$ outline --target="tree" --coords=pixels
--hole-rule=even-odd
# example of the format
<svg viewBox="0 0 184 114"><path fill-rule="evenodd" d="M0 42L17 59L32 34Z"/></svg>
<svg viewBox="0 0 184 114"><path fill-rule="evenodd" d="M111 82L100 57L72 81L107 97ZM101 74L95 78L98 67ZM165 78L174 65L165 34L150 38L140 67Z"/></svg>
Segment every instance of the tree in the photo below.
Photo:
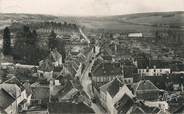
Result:
<svg viewBox="0 0 184 114"><path fill-rule="evenodd" d="M55 46L57 47L55 47L57 50L62 56L63 64L65 61L66 55L65 44L64 40L59 38L57 38L56 41Z"/></svg>
<svg viewBox="0 0 184 114"><path fill-rule="evenodd" d="M3 54L6 55L10 54L11 50L11 42L10 31L8 27L7 26L4 30L3 39Z"/></svg>
<svg viewBox="0 0 184 114"><path fill-rule="evenodd" d="M22 30L22 31L17 32L17 36L15 42L13 54L14 58L14 60L20 62L18 63L32 64L37 65L39 61L43 59L48 54L47 50L43 48L43 49L38 46L36 42L38 41L38 36L36 31L34 29L32 32L28 26L24 26Z"/></svg>
<svg viewBox="0 0 184 114"><path fill-rule="evenodd" d="M38 36L36 30L33 30L31 36L30 40L30 44L35 46L36 44L37 38Z"/></svg>
<svg viewBox="0 0 184 114"><path fill-rule="evenodd" d="M51 50L55 48L56 48L56 33L53 31L51 31L51 33L48 40L49 40L48 45L49 49L51 49Z"/></svg>

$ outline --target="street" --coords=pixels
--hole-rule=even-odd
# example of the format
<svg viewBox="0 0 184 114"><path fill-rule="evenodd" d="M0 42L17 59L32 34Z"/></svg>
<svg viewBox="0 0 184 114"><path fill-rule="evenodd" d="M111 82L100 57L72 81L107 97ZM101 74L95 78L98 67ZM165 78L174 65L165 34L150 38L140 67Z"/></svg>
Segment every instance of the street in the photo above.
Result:
<svg viewBox="0 0 184 114"><path fill-rule="evenodd" d="M91 83L92 84L91 80L88 75L89 71L90 72L95 60L96 59L91 60L92 62L88 63L90 62L88 62L86 67L84 71L81 76L81 84L83 87L83 89L89 97L90 99L93 98L94 94L93 96L92 87ZM106 112L98 105L94 103L92 103L91 108L93 108L96 113L99 114L105 114Z"/></svg>
<svg viewBox="0 0 184 114"><path fill-rule="evenodd" d="M82 74L81 75L80 81L83 88L83 89L89 97L91 101L91 97L92 99L94 95L93 96L92 87L92 82L89 76L88 75L91 71L93 65L95 61L95 59L96 54L92 54L94 55L90 57L89 60L87 60L85 69L84 70ZM91 108L93 108L96 113L99 114L105 114L106 112L98 105L94 103L91 103ZM83 33L81 29L80 28L81 32L82 33ZM94 59L92 59L93 57Z"/></svg>

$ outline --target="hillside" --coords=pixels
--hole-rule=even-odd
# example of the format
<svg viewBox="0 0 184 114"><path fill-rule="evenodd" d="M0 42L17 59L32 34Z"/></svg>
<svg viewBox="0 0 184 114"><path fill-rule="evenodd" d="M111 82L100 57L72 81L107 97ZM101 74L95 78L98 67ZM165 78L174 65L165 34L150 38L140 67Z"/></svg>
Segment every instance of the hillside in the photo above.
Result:
<svg viewBox="0 0 184 114"><path fill-rule="evenodd" d="M151 13L141 13L125 15L117 15L111 16L97 17L91 16L93 17L75 17L69 16L71 17L63 16L54 16L48 15L28 14L15 14L11 13L7 14L0 14L0 29L11 24L12 21L19 21L19 22L28 21L37 22L42 21L46 21L53 20L51 21L61 22L65 21L71 23L76 23L87 28L93 29L95 30L99 29L107 31L135 31L139 32L144 31L152 31L159 28L154 27L157 25L162 25L166 24L171 26L173 30L174 29L178 29L184 28L184 12L155 12Z"/></svg>
<svg viewBox="0 0 184 114"><path fill-rule="evenodd" d="M11 13L3 14L5 13L0 13L0 30L7 26L8 26L13 22L23 22L30 21L35 22L44 21L53 20L58 17L48 15L44 15L32 14L19 14Z"/></svg>
<svg viewBox="0 0 184 114"><path fill-rule="evenodd" d="M166 24L172 26L173 28L174 29L178 27L183 27L184 25L184 12L155 12L151 13L141 13L125 15L120 15L101 17L59 17L66 21L68 20L72 22L72 21L93 29L101 29L113 31L113 30L118 31L150 31L156 29L155 26L158 25L162 25Z"/></svg>

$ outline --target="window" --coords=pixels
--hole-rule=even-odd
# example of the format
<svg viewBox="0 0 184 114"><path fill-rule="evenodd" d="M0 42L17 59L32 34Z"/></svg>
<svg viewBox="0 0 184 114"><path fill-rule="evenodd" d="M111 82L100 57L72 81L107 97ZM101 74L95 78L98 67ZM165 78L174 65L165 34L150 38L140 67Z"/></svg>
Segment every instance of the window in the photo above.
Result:
<svg viewBox="0 0 184 114"><path fill-rule="evenodd" d="M154 71L155 72L156 72L155 68Z"/></svg>
<svg viewBox="0 0 184 114"><path fill-rule="evenodd" d="M131 80L129 78L129 83L131 83Z"/></svg>
<svg viewBox="0 0 184 114"><path fill-rule="evenodd" d="M146 72L149 72L149 69L147 69Z"/></svg>

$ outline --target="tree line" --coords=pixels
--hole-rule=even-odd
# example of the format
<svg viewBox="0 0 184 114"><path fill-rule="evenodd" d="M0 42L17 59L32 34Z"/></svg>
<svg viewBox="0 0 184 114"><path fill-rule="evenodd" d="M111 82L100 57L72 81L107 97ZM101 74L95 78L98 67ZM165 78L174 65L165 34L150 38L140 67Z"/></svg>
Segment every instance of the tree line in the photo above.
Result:
<svg viewBox="0 0 184 114"><path fill-rule="evenodd" d="M162 30L157 30L155 33L155 40L158 44L160 42L166 44L177 44L178 46L183 44L183 43L184 39L183 41L184 32L180 30L176 31L172 30L166 30L160 31Z"/></svg>
<svg viewBox="0 0 184 114"><path fill-rule="evenodd" d="M59 22L55 22L51 21L52 22L48 21L44 21L46 22L41 22L29 24L28 26L30 26L30 28L38 29L42 28L47 29L54 29L52 30L57 29L63 31L78 31L78 26L75 24L65 22L63 23Z"/></svg>

